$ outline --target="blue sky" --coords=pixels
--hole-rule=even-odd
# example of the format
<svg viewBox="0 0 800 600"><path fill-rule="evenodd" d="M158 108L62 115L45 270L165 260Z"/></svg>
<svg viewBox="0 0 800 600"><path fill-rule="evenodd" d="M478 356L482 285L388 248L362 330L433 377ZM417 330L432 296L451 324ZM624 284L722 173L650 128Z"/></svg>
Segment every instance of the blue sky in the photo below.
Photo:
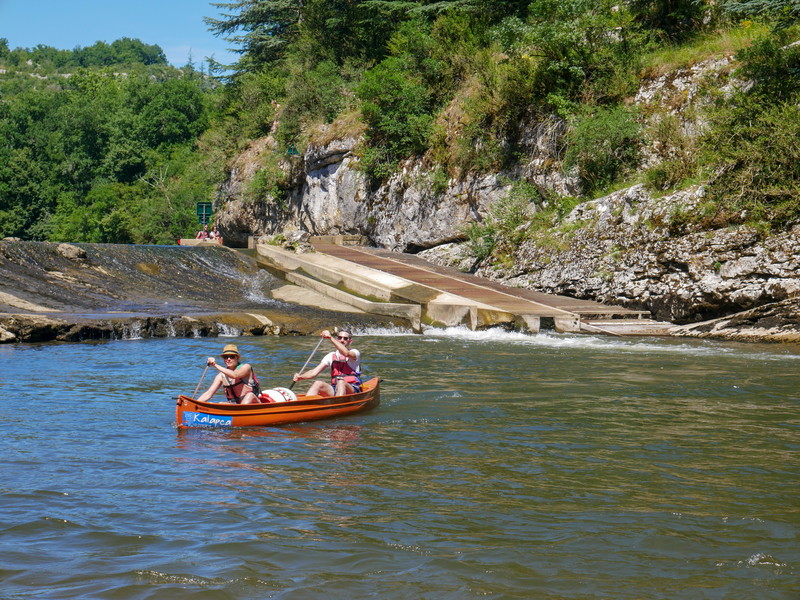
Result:
<svg viewBox="0 0 800 600"><path fill-rule="evenodd" d="M202 17L219 18L222 13L208 1L201 0L0 0L0 38L6 38L11 49L19 47L31 48L39 44L65 49L90 46L99 41L110 43L122 37L137 38L147 44L156 44L161 47L170 63L176 66L184 66L191 57L197 69L208 55L224 64L234 62L240 56L229 51L230 44L208 32Z"/></svg>

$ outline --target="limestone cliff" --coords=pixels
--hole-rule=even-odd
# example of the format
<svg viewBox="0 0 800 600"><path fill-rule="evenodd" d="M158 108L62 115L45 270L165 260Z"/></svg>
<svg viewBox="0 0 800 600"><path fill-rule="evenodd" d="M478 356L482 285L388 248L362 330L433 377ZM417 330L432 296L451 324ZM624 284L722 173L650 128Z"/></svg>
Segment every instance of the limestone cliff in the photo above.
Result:
<svg viewBox="0 0 800 600"><path fill-rule="evenodd" d="M300 230L318 235L361 234L379 246L400 251L423 252L425 258L518 286L648 310L657 318L687 324L713 320L713 325L683 328L682 333L753 340L800 341L800 326L795 319L800 278L797 256L800 242L800 226L767 238L748 228L700 230L685 226L679 215L693 211L705 192L701 185L659 198L640 184L578 205L566 219L567 228L555 229L542 239L531 237L514 250L511 263L476 262L470 255L464 233L465 224L485 219L494 203L508 194L510 179L523 179L553 195L574 196L580 192L576 176L561 167L566 123L553 116L537 122L520 123L523 155L513 172L463 176L442 182L426 157L405 162L399 171L377 189L371 189L357 165L358 136L310 144L301 157L282 159L284 170L290 174L289 206L277 212L272 199L248 203L239 191L248 171L270 147L270 140L260 140L232 167L230 179L220 191L217 210L225 238L268 235ZM712 87L720 93L743 83L731 79L732 58L723 56L645 80L632 102L640 106L644 126L656 131L663 120L671 119L677 135L663 138L654 135L643 154L641 169L669 160L681 161L704 125L702 89ZM761 306L769 314L766 322L757 315ZM723 320L745 310L750 316ZM531 214L542 207L531 205Z"/></svg>
<svg viewBox="0 0 800 600"><path fill-rule="evenodd" d="M749 227L702 230L683 223L680 215L693 211L703 197L703 187L696 187L661 198L653 198L641 184L577 206L565 220L565 228L551 232L546 240L533 239L520 244L512 266L480 264L476 274L512 285L650 311L656 319L685 324L675 334L702 337L722 337L753 341L800 341L800 226L766 237ZM453 244L421 252L422 256L435 263L457 266L468 258L464 244Z"/></svg>

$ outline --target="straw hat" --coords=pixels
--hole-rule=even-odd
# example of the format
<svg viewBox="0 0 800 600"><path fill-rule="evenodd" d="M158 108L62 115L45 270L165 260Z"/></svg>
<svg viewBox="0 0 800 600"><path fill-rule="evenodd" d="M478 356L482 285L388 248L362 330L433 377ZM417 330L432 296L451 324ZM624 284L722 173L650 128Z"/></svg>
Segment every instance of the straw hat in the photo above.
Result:
<svg viewBox="0 0 800 600"><path fill-rule="evenodd" d="M237 346L233 344L227 344L224 348L220 356L232 355L239 356L239 352Z"/></svg>

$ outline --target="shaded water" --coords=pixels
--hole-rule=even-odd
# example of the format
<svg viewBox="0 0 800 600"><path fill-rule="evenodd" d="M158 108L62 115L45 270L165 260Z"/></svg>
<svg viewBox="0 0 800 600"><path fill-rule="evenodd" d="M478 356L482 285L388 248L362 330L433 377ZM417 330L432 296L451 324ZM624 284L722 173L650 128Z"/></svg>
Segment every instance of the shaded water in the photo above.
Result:
<svg viewBox="0 0 800 600"><path fill-rule="evenodd" d="M195 391L207 353L217 353L223 343L235 341L268 387L287 385L317 341L313 338L154 339L77 345L1 346L0 448L3 456L0 585L1 598L371 598L398 599L530 598L539 599L634 598L797 599L800 564L800 451L799 348L648 339L629 341L608 338L446 331L417 336L374 331L356 337L368 373L384 378L381 408L364 415L282 428L178 431L173 427L175 394Z"/></svg>

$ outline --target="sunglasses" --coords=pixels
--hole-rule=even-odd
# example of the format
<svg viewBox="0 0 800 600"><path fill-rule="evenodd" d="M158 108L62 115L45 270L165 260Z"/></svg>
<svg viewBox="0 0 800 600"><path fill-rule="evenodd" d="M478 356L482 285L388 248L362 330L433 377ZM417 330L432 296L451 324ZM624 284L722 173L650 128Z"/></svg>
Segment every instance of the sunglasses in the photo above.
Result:
<svg viewBox="0 0 800 600"><path fill-rule="evenodd" d="M349 337L345 336L337 336L338 341L339 340L346 341L350 339Z"/></svg>
<svg viewBox="0 0 800 600"><path fill-rule="evenodd" d="M239 357L236 355L225 355L221 357L225 360L230 359L234 359Z"/></svg>

